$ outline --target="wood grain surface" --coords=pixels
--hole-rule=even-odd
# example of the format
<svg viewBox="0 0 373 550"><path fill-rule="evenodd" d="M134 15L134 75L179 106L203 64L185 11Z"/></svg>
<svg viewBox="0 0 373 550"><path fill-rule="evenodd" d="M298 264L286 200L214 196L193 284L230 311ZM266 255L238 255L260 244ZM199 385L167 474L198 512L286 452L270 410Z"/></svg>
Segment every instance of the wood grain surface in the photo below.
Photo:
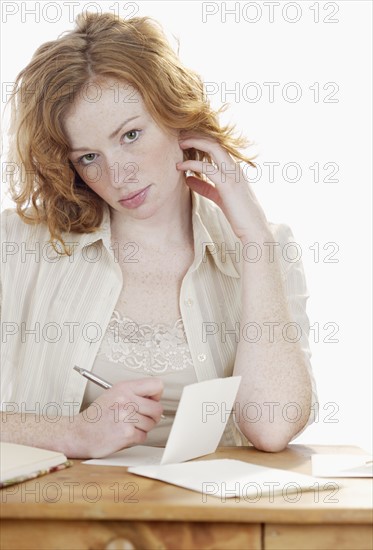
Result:
<svg viewBox="0 0 373 550"><path fill-rule="evenodd" d="M334 479L327 491L316 490L296 495L264 497L256 501L241 497L224 499L208 496L159 481L130 474L122 467L95 466L83 464L75 460L71 468L22 483L1 490L1 517L11 519L20 518L80 520L90 519L121 520L182 521L263 523L336 524L363 524L372 522L372 482L368 479ZM365 453L360 448L345 446L341 447L290 445L285 451L278 453L266 453L258 451L251 447L241 448L220 448L216 453L200 458L206 460L217 458L232 458L301 473L312 474L310 457L314 453ZM320 479L320 487L325 482Z"/></svg>
<svg viewBox="0 0 373 550"><path fill-rule="evenodd" d="M129 474L124 467L91 466L75 460L73 467L0 490L1 512L0 549L6 550L285 550L373 550L372 529L372 479L334 479L327 491L316 490L302 493L250 499L240 497L223 499L205 495L162 482ZM266 466L289 470L289 482L292 472L311 474L311 456L315 453L337 453L366 454L359 448L346 446L291 445L282 453L263 453L252 448L220 448L215 454L199 459L232 458Z"/></svg>

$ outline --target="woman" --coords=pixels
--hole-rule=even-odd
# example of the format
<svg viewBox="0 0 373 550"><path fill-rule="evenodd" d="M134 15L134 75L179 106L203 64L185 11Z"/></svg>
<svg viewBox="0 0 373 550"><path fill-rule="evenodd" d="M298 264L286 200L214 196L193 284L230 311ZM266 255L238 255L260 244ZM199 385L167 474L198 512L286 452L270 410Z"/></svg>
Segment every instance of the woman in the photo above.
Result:
<svg viewBox="0 0 373 550"><path fill-rule="evenodd" d="M234 136L232 127L220 127L217 116L204 97L202 80L195 73L183 67L155 22L148 18L135 18L125 21L108 14L87 14L78 16L75 30L41 46L17 79L12 102L11 159L20 169L10 184L16 208L4 211L2 218L5 253L2 264L3 307L2 427L4 440L61 450L72 458L104 456L125 447L142 443L162 445L166 442L183 386L209 378L241 375L242 380L234 409L220 444L252 444L264 451L280 451L311 421L310 413L315 394L309 358L305 304L307 295L301 263L284 260L283 248L293 239L288 227L269 224L247 181L240 161L252 162L239 151L247 142ZM112 389L101 390L72 370L75 364L112 381Z"/></svg>

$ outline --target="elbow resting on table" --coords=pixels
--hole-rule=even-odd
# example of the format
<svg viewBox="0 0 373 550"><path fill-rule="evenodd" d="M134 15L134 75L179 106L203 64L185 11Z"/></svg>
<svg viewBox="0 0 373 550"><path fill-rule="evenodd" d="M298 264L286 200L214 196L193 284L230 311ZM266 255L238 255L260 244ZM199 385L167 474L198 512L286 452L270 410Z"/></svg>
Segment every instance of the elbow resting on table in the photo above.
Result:
<svg viewBox="0 0 373 550"><path fill-rule="evenodd" d="M238 425L239 429L255 448L261 451L273 453L283 451L294 437L294 434L290 433L281 433L281 430L272 426L267 429L264 425L259 429L249 431L239 424Z"/></svg>
<svg viewBox="0 0 373 550"><path fill-rule="evenodd" d="M250 441L254 446L255 448L261 451L267 452L271 452L273 453L283 451L287 446L291 438L286 438L286 439L279 437L275 438L270 436L264 435L258 435L254 437L252 435Z"/></svg>

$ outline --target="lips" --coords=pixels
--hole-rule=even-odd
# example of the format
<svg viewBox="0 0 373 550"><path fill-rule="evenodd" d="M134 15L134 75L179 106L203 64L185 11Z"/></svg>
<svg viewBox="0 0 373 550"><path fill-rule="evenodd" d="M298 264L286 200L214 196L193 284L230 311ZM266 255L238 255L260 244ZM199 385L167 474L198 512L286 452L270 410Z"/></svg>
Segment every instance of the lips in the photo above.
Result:
<svg viewBox="0 0 373 550"><path fill-rule="evenodd" d="M146 200L151 188L152 184L139 191L128 195L128 198L120 200L119 203L122 208L129 209L135 209L141 206Z"/></svg>
<svg viewBox="0 0 373 550"><path fill-rule="evenodd" d="M128 200L133 198L139 194L147 188L148 187L144 188L143 188L120 199L120 201L123 201Z"/></svg>

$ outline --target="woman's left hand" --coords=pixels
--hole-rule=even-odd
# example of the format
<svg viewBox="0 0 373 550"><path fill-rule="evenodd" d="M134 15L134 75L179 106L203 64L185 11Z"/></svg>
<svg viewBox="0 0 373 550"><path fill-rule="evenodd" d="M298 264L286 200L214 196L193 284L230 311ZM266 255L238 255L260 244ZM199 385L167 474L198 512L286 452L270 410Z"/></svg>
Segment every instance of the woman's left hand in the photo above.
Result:
<svg viewBox="0 0 373 550"><path fill-rule="evenodd" d="M261 235L267 235L269 230L267 219L250 186L239 163L235 161L227 151L216 141L210 138L189 135L188 137L179 140L181 149L194 148L208 153L211 157L214 164L197 160L189 160L178 162L175 167L181 171L191 170L205 174L213 184L193 176L186 177L186 183L191 189L216 203L220 207L238 238L245 242Z"/></svg>

